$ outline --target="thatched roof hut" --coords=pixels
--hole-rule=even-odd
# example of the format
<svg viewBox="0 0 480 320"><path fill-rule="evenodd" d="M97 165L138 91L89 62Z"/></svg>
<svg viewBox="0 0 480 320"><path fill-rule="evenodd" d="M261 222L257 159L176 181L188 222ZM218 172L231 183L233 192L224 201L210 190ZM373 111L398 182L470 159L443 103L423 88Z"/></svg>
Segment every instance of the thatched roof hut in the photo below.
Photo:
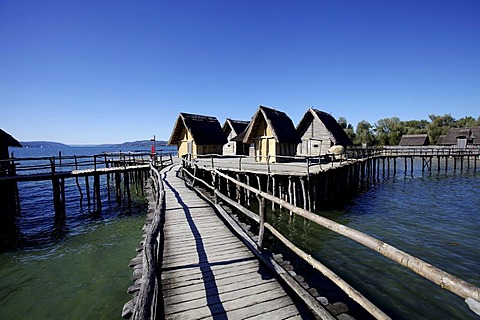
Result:
<svg viewBox="0 0 480 320"><path fill-rule="evenodd" d="M180 113L177 119L170 138L167 145L178 145L178 156L181 157L188 154L194 157L198 155L211 154L222 154L222 147L227 141L226 137L219 122L215 117L192 114L184 113Z"/></svg>
<svg viewBox="0 0 480 320"><path fill-rule="evenodd" d="M235 120L227 118L223 126L223 130L226 136L228 141L223 147L223 155L248 155L248 144L243 144L243 138L240 140L235 139L239 134L243 134L247 127L250 121Z"/></svg>
<svg viewBox="0 0 480 320"><path fill-rule="evenodd" d="M468 145L480 145L480 127L470 127L468 128L450 128L446 136L442 139L436 142L438 145L453 146L455 145L459 147L465 147Z"/></svg>
<svg viewBox="0 0 480 320"><path fill-rule="evenodd" d="M298 154L308 156L316 156L327 153L330 147L337 145L345 147L353 144L351 140L343 129L334 117L327 113L313 108L309 108L297 126L297 131L302 141L301 145L298 146Z"/></svg>
<svg viewBox="0 0 480 320"><path fill-rule="evenodd" d="M258 161L266 161L269 156L271 162L281 160L275 156L295 156L296 147L301 141L291 119L283 112L264 106L260 106L252 118L251 122L245 131L243 142L255 145L255 156Z"/></svg>
<svg viewBox="0 0 480 320"><path fill-rule="evenodd" d="M403 135L399 143L399 146L424 146L429 145L429 141L428 134L415 134L411 135Z"/></svg>

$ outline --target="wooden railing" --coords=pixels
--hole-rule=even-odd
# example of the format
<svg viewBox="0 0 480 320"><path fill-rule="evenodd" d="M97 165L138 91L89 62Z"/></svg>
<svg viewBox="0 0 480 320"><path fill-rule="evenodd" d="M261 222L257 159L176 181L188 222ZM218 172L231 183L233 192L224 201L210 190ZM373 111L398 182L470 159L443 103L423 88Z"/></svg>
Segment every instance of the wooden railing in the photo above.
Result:
<svg viewBox="0 0 480 320"><path fill-rule="evenodd" d="M204 186L212 190L214 195L230 205L234 207L259 224L258 248L262 249L265 229L269 230L272 234L300 257L331 280L373 316L378 319L391 319L371 302L332 271L290 241L265 220L265 199L285 208L291 212L363 245L402 265L443 288L463 298L469 307L480 316L480 288L473 285L415 257L384 242L373 237L293 205L283 200L241 182L214 168L203 167L213 175L211 184L184 170L195 181L202 182ZM258 214L251 211L231 199L220 191L218 180L220 177L257 196L259 203L259 210ZM184 164L195 167L196 163L185 163Z"/></svg>
<svg viewBox="0 0 480 320"><path fill-rule="evenodd" d="M145 236L142 251L142 278L140 287L134 303L134 308L132 312L131 319L138 320L152 320L157 318L157 311L159 307L157 304L159 300L158 298L161 293L161 282L159 269L161 256L160 250L162 245L163 238L161 234L165 216L165 192L162 180L159 171L150 163L151 180L150 180L152 193L149 200L149 210L153 211L150 214L152 221L145 229Z"/></svg>
<svg viewBox="0 0 480 320"><path fill-rule="evenodd" d="M0 160L0 176L15 176L22 177L68 173L85 171L94 172L106 171L114 167L120 167L124 168L128 167L145 165L147 168L150 161L154 160L156 166L160 166L173 163L172 154L168 153L164 154L160 153L153 155L149 153L129 152L101 153L103 154L76 156L66 156L59 152L58 156L46 157L12 158L5 160Z"/></svg>

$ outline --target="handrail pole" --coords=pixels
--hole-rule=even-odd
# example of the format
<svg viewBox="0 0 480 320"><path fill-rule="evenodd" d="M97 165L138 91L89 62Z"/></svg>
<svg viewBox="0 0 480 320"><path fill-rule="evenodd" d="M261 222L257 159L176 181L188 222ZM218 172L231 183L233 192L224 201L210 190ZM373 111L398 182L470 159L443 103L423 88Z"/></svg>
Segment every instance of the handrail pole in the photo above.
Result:
<svg viewBox="0 0 480 320"><path fill-rule="evenodd" d="M272 201L289 210L299 215L339 234L355 241L375 251L413 271L424 278L457 295L465 299L472 299L478 302L480 301L480 288L473 285L438 268L386 243L366 234L310 212L304 209L296 207L288 202L240 182L218 171L219 175L268 200Z"/></svg>

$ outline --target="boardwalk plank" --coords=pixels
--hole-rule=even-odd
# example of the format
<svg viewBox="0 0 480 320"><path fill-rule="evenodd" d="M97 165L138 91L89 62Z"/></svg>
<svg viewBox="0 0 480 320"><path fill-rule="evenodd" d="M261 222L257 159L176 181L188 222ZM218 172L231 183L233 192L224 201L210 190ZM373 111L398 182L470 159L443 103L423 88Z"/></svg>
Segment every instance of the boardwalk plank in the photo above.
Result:
<svg viewBox="0 0 480 320"><path fill-rule="evenodd" d="M167 203L166 218L164 226L165 242L163 251L162 274L162 289L166 319L198 319L215 317L224 314L227 318L236 319L259 316L271 312L272 318L283 310L286 317L298 315L298 310L275 278L265 272L255 257L237 237L233 235L216 214L212 207L200 198L177 177L173 169L166 173L165 187Z"/></svg>

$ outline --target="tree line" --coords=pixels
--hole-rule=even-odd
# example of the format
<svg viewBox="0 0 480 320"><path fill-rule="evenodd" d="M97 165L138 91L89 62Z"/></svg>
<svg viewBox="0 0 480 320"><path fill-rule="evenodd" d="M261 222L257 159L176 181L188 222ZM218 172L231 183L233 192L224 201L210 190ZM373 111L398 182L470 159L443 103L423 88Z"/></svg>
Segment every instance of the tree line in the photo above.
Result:
<svg viewBox="0 0 480 320"><path fill-rule="evenodd" d="M436 144L440 135L446 135L449 129L453 127L473 127L480 126L480 116L476 119L470 116L468 116L458 119L453 118L449 113L442 116L433 114L429 115L429 120L415 120L403 121L396 117L380 119L376 123L372 124L365 120L360 121L355 129L352 125L348 123L346 117L339 117L338 122L350 138L354 145L380 146L387 145L398 145L403 135L424 134L428 135L430 144Z"/></svg>

